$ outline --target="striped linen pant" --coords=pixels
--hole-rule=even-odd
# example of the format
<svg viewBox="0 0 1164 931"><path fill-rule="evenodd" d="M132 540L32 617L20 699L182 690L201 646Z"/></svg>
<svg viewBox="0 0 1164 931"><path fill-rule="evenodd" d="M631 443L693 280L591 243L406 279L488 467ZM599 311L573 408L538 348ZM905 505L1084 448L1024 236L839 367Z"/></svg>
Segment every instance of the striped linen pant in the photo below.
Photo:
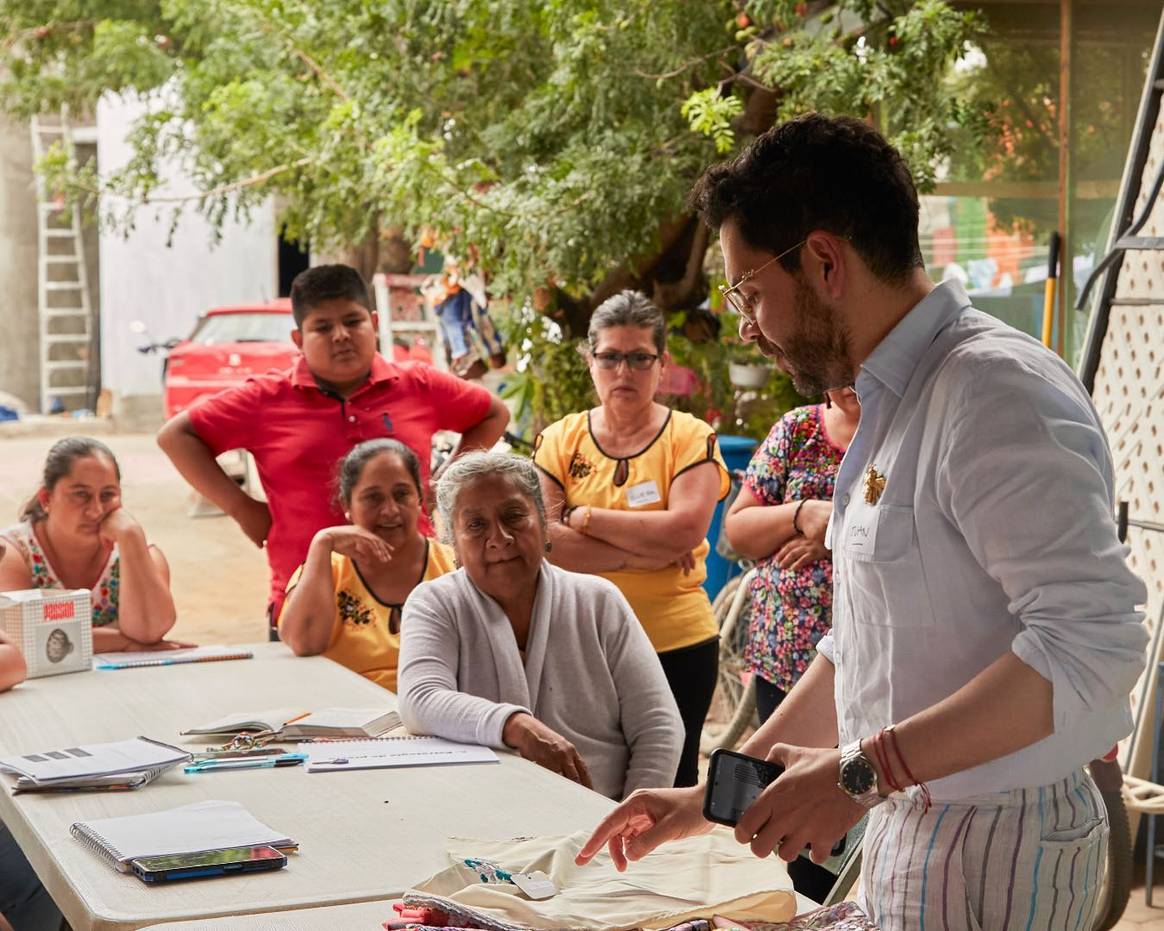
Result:
<svg viewBox="0 0 1164 931"><path fill-rule="evenodd" d="M1090 931L1106 860L1108 824L1102 797L1088 774L1081 770L1054 784L985 795L949 803L936 802L927 813L915 797L892 798L871 810L863 847L861 906L883 931Z"/></svg>

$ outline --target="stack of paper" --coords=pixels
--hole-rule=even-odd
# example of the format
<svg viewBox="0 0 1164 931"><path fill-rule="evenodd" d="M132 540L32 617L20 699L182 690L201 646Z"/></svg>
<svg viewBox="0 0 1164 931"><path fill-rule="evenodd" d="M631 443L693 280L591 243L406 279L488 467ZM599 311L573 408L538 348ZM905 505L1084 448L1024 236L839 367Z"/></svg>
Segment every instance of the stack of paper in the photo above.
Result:
<svg viewBox="0 0 1164 931"><path fill-rule="evenodd" d="M127 789L141 787L174 766L191 761L188 751L142 737L129 740L65 748L0 759L0 771L17 776L15 791L59 791L85 789Z"/></svg>
<svg viewBox="0 0 1164 931"><path fill-rule="evenodd" d="M295 842L254 818L240 803L228 801L205 801L154 813L73 823L70 830L75 837L122 872L130 872L130 861L143 857L210 852L236 847L272 846L287 852L297 848Z"/></svg>
<svg viewBox="0 0 1164 931"><path fill-rule="evenodd" d="M183 735L215 736L230 735L251 731L277 733L282 740L325 738L375 738L399 726L401 722L398 713L382 709L325 709L313 712L307 712L295 709L278 709L266 711L231 714L204 725L184 731Z"/></svg>

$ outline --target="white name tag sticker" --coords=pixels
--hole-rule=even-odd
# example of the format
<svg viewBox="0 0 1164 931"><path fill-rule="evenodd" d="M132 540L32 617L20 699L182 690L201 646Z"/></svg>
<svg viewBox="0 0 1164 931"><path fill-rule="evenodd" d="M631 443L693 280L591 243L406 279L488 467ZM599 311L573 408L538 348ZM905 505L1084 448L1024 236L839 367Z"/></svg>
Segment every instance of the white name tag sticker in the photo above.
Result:
<svg viewBox="0 0 1164 931"><path fill-rule="evenodd" d="M849 510L845 516L845 544L848 551L854 553L871 554L875 553L879 513L875 508L856 507Z"/></svg>
<svg viewBox="0 0 1164 931"><path fill-rule="evenodd" d="M660 502L662 498L655 480L650 480L627 488L626 492L628 505L632 508L642 507Z"/></svg>

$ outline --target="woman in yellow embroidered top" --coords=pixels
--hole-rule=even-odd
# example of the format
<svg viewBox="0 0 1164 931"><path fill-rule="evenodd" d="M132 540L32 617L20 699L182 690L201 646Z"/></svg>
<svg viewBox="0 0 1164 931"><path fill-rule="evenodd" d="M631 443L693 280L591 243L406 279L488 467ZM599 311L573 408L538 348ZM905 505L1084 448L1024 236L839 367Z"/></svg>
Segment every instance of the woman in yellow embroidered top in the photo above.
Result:
<svg viewBox="0 0 1164 931"><path fill-rule="evenodd" d="M343 458L338 471L339 495L351 524L323 529L314 536L304 564L295 571L287 588L288 597L280 617L280 635L297 655L324 655L388 689L396 691L401 609L410 592L420 583L453 571L453 556L447 547L422 535L417 528L422 505L419 462L411 448L393 439L377 439L358 444Z"/></svg>
<svg viewBox="0 0 1164 931"><path fill-rule="evenodd" d="M541 471L543 493L551 520L552 562L569 570L600 574L616 584L630 603L657 652L683 718L686 737L675 785L696 784L699 736L715 686L718 657L717 629L708 597L701 586L706 577L707 532L716 502L728 494L730 480L712 427L687 413L673 411L654 401L665 353L665 322L662 314L642 293L624 291L603 303L592 315L589 330L589 367L600 403L595 409L570 415L550 426L537 438L534 462Z"/></svg>

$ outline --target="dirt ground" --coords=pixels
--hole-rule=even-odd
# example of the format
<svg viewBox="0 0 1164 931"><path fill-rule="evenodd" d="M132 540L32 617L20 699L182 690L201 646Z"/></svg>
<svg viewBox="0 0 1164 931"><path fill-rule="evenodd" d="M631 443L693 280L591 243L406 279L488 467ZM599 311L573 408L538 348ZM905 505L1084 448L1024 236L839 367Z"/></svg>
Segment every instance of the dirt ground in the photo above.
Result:
<svg viewBox="0 0 1164 931"><path fill-rule="evenodd" d="M100 436L118 457L122 473L124 506L140 521L150 541L162 549L170 565L178 620L172 636L201 644L227 644L266 640L265 610L268 582L265 554L252 545L226 516L189 517L192 493L155 443L153 434L112 434ZM0 528L16 520L19 507L35 489L44 457L56 436L0 437Z"/></svg>

